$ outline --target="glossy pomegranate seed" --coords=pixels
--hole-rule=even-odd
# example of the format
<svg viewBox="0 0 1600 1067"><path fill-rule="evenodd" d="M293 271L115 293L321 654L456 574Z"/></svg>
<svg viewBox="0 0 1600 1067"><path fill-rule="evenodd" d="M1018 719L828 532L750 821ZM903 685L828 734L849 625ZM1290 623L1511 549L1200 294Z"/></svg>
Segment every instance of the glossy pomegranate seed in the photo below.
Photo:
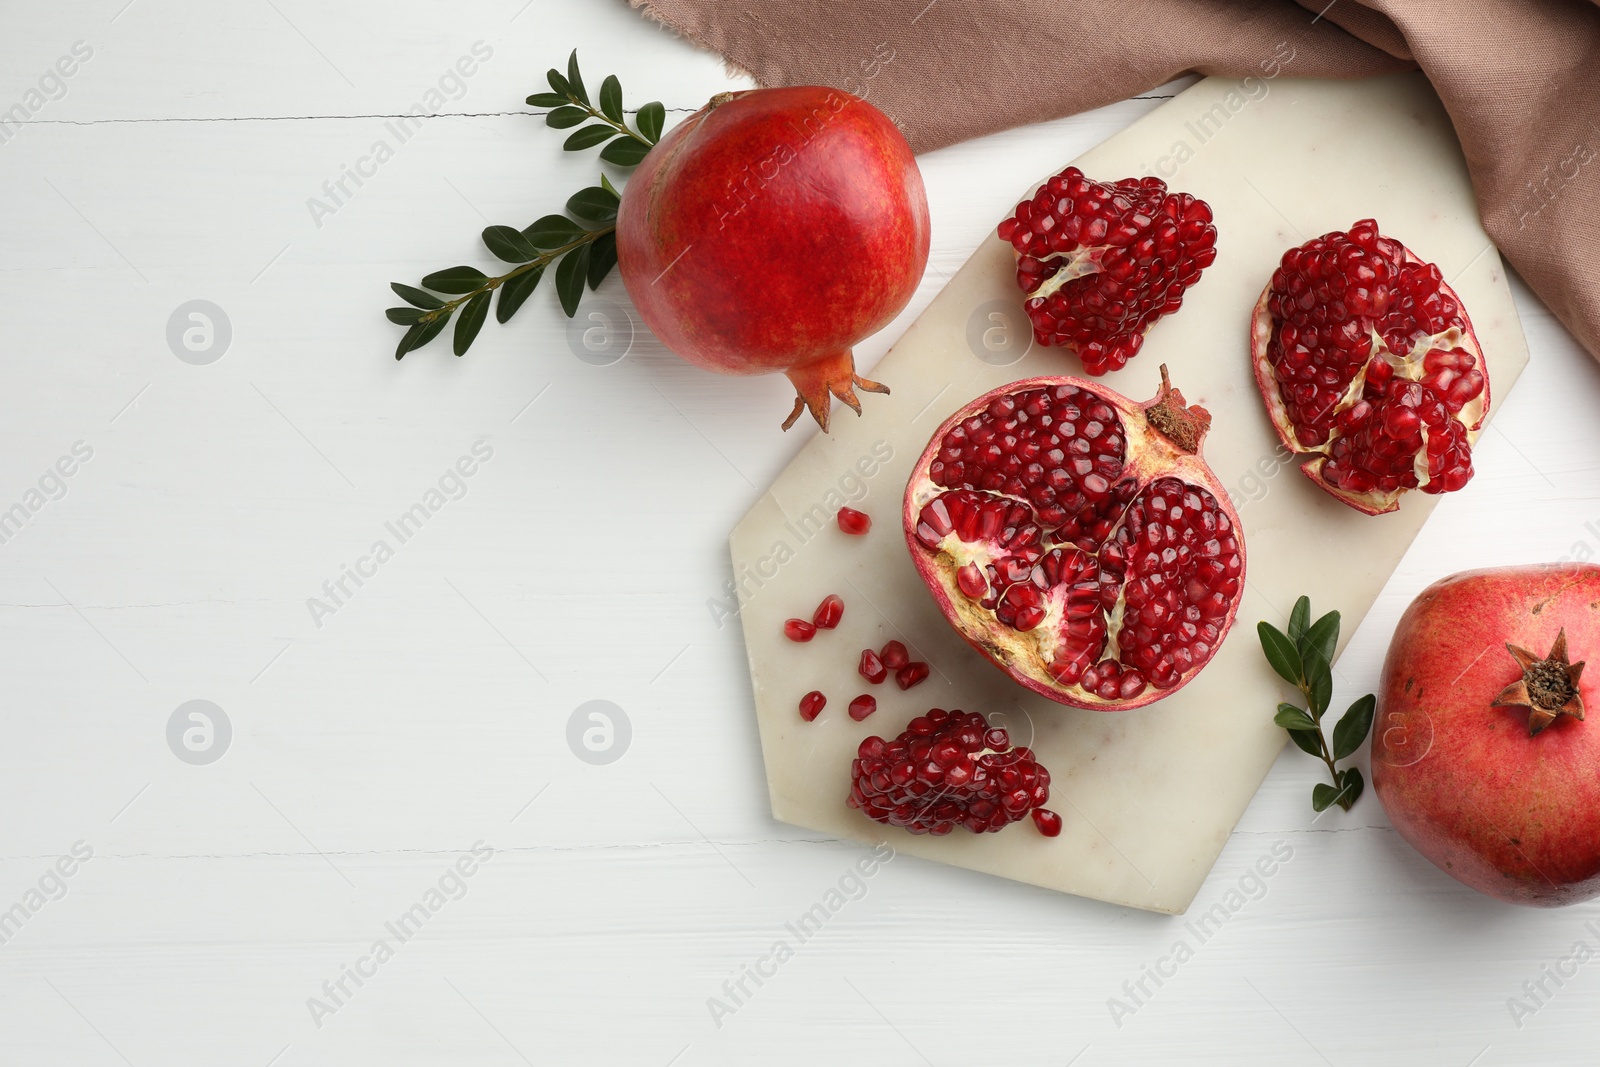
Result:
<svg viewBox="0 0 1600 1067"><path fill-rule="evenodd" d="M1169 193L1165 184L1154 177L1128 178L1110 184L1091 180L1075 167L1069 167L1016 207L1014 215L1000 223L999 236L1012 244L1017 257L1017 282L1027 297L1024 305L1039 344L1073 348L1090 376L1121 368L1139 351L1145 332L1161 317L1179 309L1185 291L1216 258L1216 232L1208 204L1186 193Z"/></svg>
<svg viewBox="0 0 1600 1067"><path fill-rule="evenodd" d="M819 605L814 613L812 621L815 627L819 629L832 629L838 626L844 611L844 603L840 596L829 594Z"/></svg>
<svg viewBox="0 0 1600 1067"><path fill-rule="evenodd" d="M873 736L862 741L852 765L852 788L846 804L878 822L903 827L913 834L943 835L960 826L974 833L994 832L1022 818L1048 801L1050 776L1027 747L1012 747L1005 730L990 727L976 714L935 709L910 721L905 731L893 740Z"/></svg>
<svg viewBox="0 0 1600 1067"><path fill-rule="evenodd" d="M814 720L826 705L826 697L822 692L813 690L804 695L799 702L799 712L803 720L809 722Z"/></svg>
<svg viewBox="0 0 1600 1067"><path fill-rule="evenodd" d="M879 654L884 667L892 671L896 671L910 663L909 653L905 645L897 640L891 640L884 645Z"/></svg>
<svg viewBox="0 0 1600 1067"><path fill-rule="evenodd" d="M876 698L868 694L862 694L853 699L848 706L848 712L851 718L858 722L863 720L875 712L877 708Z"/></svg>
<svg viewBox="0 0 1600 1067"><path fill-rule="evenodd" d="M896 683L901 690L908 690L926 679L929 675L929 667L927 663L919 661L913 661L898 670L895 675Z"/></svg>
<svg viewBox="0 0 1600 1067"><path fill-rule="evenodd" d="M1265 293L1265 315L1271 334L1255 356L1268 364L1269 409L1288 443L1314 455L1309 469L1314 479L1343 492L1341 498L1368 512L1392 510L1400 493L1413 488L1437 494L1461 489L1473 474L1468 433L1481 423L1488 404L1488 384L1472 329L1458 298L1436 265L1421 261L1398 242L1381 235L1374 219L1357 222L1348 232L1327 233L1285 253Z"/></svg>
<svg viewBox="0 0 1600 1067"><path fill-rule="evenodd" d="M870 682L876 684L882 683L888 675L888 669L874 650L866 649L862 651L858 667L858 673Z"/></svg>
<svg viewBox="0 0 1600 1067"><path fill-rule="evenodd" d="M1039 832L1046 837L1055 837L1059 835L1064 825L1059 814L1043 808L1036 808L1031 811L1031 816Z"/></svg>
<svg viewBox="0 0 1600 1067"><path fill-rule="evenodd" d="M849 507L841 507L837 513L836 518L839 528L847 534L858 536L864 535L870 530L871 520L869 516L862 512Z"/></svg>
<svg viewBox="0 0 1600 1067"><path fill-rule="evenodd" d="M816 626L812 623L801 619L791 618L784 623L784 633L791 641L800 642L810 642L816 634Z"/></svg>

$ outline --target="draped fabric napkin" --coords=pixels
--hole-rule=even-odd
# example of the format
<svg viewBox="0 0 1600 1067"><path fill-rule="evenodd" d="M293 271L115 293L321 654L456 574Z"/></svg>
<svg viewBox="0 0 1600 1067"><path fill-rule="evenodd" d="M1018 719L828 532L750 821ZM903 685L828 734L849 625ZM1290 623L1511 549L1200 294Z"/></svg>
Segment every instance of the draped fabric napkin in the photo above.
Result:
<svg viewBox="0 0 1600 1067"><path fill-rule="evenodd" d="M1097 0L843 0L629 0L635 7L752 75L763 86L824 84L864 95L896 121L919 153L994 131L1076 113L1136 95L1188 72L1238 78L1288 76L1353 78L1421 67L1442 99L1461 141L1485 227L1504 255L1591 353L1600 359L1600 6L1600 0Z"/></svg>

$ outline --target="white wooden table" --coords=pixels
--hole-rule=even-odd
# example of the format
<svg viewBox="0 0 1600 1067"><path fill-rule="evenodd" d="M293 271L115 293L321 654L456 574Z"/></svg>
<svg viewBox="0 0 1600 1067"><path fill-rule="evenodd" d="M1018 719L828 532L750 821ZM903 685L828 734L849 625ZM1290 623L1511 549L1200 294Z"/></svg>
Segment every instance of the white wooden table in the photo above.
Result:
<svg viewBox="0 0 1600 1067"><path fill-rule="evenodd" d="M617 70L632 104L660 98L678 118L737 80L615 0L481 0L466 4L91 0L10 11L0 43L0 112L20 104L27 123L1 127L0 512L22 504L0 544L0 708L0 1063L35 1065L679 1064L1560 1063L1592 1059L1600 966L1562 963L1579 940L1600 949L1600 907L1541 913L1498 905L1448 881L1398 839L1370 793L1353 812L1314 818L1307 799L1319 767L1291 747L1242 821L1187 920L1130 912L901 856L852 881L863 850L777 824L769 817L739 635L707 609L727 578L726 532L809 433L778 433L790 389L781 378L727 380L689 368L644 336L608 367L580 360L550 291L457 361L440 342L395 364L386 284L458 262L487 263L476 234L488 221L524 225L597 176L593 152L571 158L521 100L576 45L592 83ZM1533 363L1477 450L1475 483L1443 503L1344 657L1340 672L1372 688L1394 619L1420 587L1449 570L1600 552L1600 369L1519 283ZM925 156L935 238L928 276L901 320L858 350L867 369L1011 204L1012 193L1157 105L1170 91ZM592 765L569 745L569 721L590 700L619 707L631 728L620 759ZM440 87L441 112L382 163L361 163L397 116ZM841 885L851 893L803 945L784 927ZM349 165L372 173L328 214L307 205ZM444 500L403 544L385 527L436 488ZM193 300L211 301L210 327L182 342ZM188 712L211 701L209 739ZM767 955L780 937L798 946L778 964ZM361 563L380 538L393 558Z"/></svg>

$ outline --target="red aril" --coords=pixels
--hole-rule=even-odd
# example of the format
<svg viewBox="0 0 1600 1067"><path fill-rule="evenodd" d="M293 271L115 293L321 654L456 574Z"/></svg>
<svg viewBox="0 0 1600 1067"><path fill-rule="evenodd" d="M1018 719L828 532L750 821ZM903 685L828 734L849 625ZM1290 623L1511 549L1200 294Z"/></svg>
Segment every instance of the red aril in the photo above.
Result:
<svg viewBox="0 0 1600 1067"><path fill-rule="evenodd" d="M807 408L826 431L832 395L860 413L855 389L887 393L886 387L856 375L850 347L888 324L910 299L923 273L929 249L929 219L922 179L905 137L885 115L866 101L838 90L811 86L724 93L671 130L647 155L624 189L617 221L617 257L624 282L645 323L678 356L705 369L728 374L786 373L799 394L785 429Z"/></svg>
<svg viewBox="0 0 1600 1067"><path fill-rule="evenodd" d="M1309 458L1300 468L1313 482L1349 506L1371 515L1394 511L1404 491L1415 488L1435 494L1458 490L1472 477L1471 448L1489 408L1490 393L1485 362L1466 310L1436 265L1423 261L1398 241L1380 235L1376 222L1367 218L1345 232L1331 232L1286 252L1254 310L1250 336L1255 374L1271 420L1286 448Z"/></svg>
<svg viewBox="0 0 1600 1067"><path fill-rule="evenodd" d="M1155 177L1129 178L1112 183L1094 182L1073 166L1046 182L999 225L999 237L1011 243L1017 257L1017 282L1026 295L1024 306L1039 344L1072 348L1092 377L1121 368L1140 348L1145 334L1157 319L1180 308L1184 292L1215 259L1216 232L1208 204L1186 193L1169 193L1165 184Z"/></svg>
<svg viewBox="0 0 1600 1067"><path fill-rule="evenodd" d="M847 534L858 536L865 535L871 528L871 518L863 512L847 507L841 507L837 513L836 518L839 528Z"/></svg>
<svg viewBox="0 0 1600 1067"><path fill-rule="evenodd" d="M919 661L914 661L897 670L895 676L897 685L902 691L908 690L926 679L929 675L930 669L927 663Z"/></svg>
<svg viewBox="0 0 1600 1067"><path fill-rule="evenodd" d="M894 672L907 665L910 661L909 653L905 645L897 640L889 640L880 651L880 657L884 666Z"/></svg>
<svg viewBox="0 0 1600 1067"><path fill-rule="evenodd" d="M1034 808L1031 814L1036 827L1041 834L1047 837L1058 837L1064 825L1059 814L1042 808Z"/></svg>
<svg viewBox="0 0 1600 1067"><path fill-rule="evenodd" d="M863 720L875 712L877 707L876 699L868 694L862 694L853 699L848 706L848 712L851 718L858 722Z"/></svg>
<svg viewBox="0 0 1600 1067"><path fill-rule="evenodd" d="M858 673L865 679L874 684L882 683L888 675L888 669L874 650L867 649L862 651L858 667Z"/></svg>
<svg viewBox="0 0 1600 1067"><path fill-rule="evenodd" d="M874 736L862 741L852 765L852 788L846 804L879 823L903 827L913 834L945 835L959 825L974 833L993 832L1019 820L1048 801L1050 776L1027 747L1013 747L1005 729L990 728L978 714L936 709L913 719L893 741Z"/></svg>
<svg viewBox="0 0 1600 1067"><path fill-rule="evenodd" d="M837 627L842 618L844 610L844 601L838 596L830 593L819 605L814 613L812 621L814 626L819 629L832 629Z"/></svg>
<svg viewBox="0 0 1600 1067"><path fill-rule="evenodd" d="M1383 669L1371 751L1373 787L1399 834L1445 873L1480 892L1511 903L1548 907L1577 903L1600 894L1600 723L1586 721L1585 711L1598 699L1594 672L1584 672L1584 664L1600 655L1600 567L1588 564L1547 564L1465 572L1448 577L1426 588L1406 610L1396 629Z"/></svg>
<svg viewBox="0 0 1600 1067"><path fill-rule="evenodd" d="M1161 387L1154 400L1140 405L1106 388L1068 377L1032 378L1001 387L963 406L938 429L914 468L904 499L904 526L914 563L946 618L973 646L1021 684L1057 702L1096 710L1121 710L1146 705L1185 685L1210 661L1232 624L1243 592L1245 549L1237 517L1217 479L1198 453L1211 417L1170 386L1163 366Z"/></svg>
<svg viewBox="0 0 1600 1067"><path fill-rule="evenodd" d="M801 619L793 618L786 620L783 629L786 637L792 641L799 642L809 642L815 637L817 629L814 624Z"/></svg>
<svg viewBox="0 0 1600 1067"><path fill-rule="evenodd" d="M799 703L799 712L803 720L808 722L814 721L826 705L826 697L822 692L813 690L802 697Z"/></svg>

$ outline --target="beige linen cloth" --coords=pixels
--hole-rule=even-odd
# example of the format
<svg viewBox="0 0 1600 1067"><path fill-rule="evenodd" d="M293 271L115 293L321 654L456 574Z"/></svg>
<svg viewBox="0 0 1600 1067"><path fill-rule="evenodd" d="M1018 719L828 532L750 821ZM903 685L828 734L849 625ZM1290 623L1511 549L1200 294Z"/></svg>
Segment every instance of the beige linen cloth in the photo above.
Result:
<svg viewBox="0 0 1600 1067"><path fill-rule="evenodd" d="M1590 352L1600 359L1600 6L1600 0L1163 0L720 0L629 0L635 7L751 74L763 86L826 84L866 95L898 123L919 153L990 132L1074 113L1131 97L1188 72L1229 77L1258 76L1278 62L1286 76L1353 78L1421 67L1442 100L1461 140L1485 227L1508 260Z"/></svg>

